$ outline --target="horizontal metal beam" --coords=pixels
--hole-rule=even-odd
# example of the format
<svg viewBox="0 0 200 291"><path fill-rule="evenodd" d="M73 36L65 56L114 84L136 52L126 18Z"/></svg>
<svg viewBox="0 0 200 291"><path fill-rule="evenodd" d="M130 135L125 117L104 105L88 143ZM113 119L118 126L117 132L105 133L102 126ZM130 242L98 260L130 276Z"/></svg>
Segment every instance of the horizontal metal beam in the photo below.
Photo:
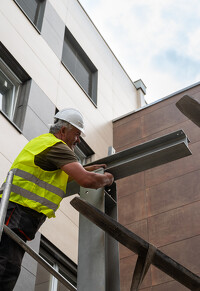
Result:
<svg viewBox="0 0 200 291"><path fill-rule="evenodd" d="M79 212L90 220L99 227L105 231L119 242L131 250L135 253L142 257L146 257L149 247L149 243L138 236L107 215L88 203L84 200L76 197L69 203ZM160 251L161 250L156 249L152 259L151 258L151 263L159 269L191 290L199 290L200 286L200 277L196 275L180 264Z"/></svg>
<svg viewBox="0 0 200 291"><path fill-rule="evenodd" d="M169 134L155 139L136 146L125 150L107 157L94 162L89 165L100 163L106 163L108 168L105 170L113 174L116 180L120 179L151 168L179 159L192 154L188 147L188 138L182 130L180 130Z"/></svg>
<svg viewBox="0 0 200 291"><path fill-rule="evenodd" d="M188 147L188 138L182 130L180 130L169 134L152 140L120 152L106 157L89 164L88 165L98 164L102 164L102 163L107 165L106 171L113 174L115 181L117 180L157 166L182 158L192 154ZM71 195L80 192L80 186L74 182L69 182L67 189L67 195Z"/></svg>
<svg viewBox="0 0 200 291"><path fill-rule="evenodd" d="M8 227L5 224L4 227L4 232L9 236L17 243L31 256L39 263L49 272L60 281L63 285L67 287L68 290L72 291L76 291L77 289L58 272L47 262L37 253L32 249L19 237Z"/></svg>

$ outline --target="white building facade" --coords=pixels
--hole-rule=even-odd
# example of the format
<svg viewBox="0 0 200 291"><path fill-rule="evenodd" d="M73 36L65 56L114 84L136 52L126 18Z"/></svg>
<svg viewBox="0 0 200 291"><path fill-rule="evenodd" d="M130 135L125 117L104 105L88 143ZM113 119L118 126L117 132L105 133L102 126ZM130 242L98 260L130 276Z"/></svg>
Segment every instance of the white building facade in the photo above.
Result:
<svg viewBox="0 0 200 291"><path fill-rule="evenodd" d="M0 160L1 164L0 173L1 182L3 182L12 163L19 152L29 140L48 131L55 112L64 108L71 107L78 109L84 116L86 131L86 136L77 150L77 154L83 163L96 160L108 155L108 148L113 145L113 131L112 120L129 112L140 108L144 103L144 85L141 80L134 84L130 79L80 4L77 0L1 0L0 11L0 129ZM63 200L55 218L47 220L38 233L35 240L31 244L34 249L41 254L75 284L78 243L78 213L68 204L72 197L68 197ZM53 279L26 254L23 264L22 271L15 290L37 291L54 290L68 290L55 282L51 283Z"/></svg>

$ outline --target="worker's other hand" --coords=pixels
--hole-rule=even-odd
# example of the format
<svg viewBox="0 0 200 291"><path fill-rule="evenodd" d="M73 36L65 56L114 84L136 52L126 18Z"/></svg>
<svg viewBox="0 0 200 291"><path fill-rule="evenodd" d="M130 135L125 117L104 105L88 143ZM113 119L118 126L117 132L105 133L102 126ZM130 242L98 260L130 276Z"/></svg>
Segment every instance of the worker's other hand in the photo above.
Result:
<svg viewBox="0 0 200 291"><path fill-rule="evenodd" d="M112 185L114 181L114 177L111 173L105 172L104 175L106 175L108 179L108 184L107 182L106 186L111 186Z"/></svg>
<svg viewBox="0 0 200 291"><path fill-rule="evenodd" d="M84 167L85 169L86 170L90 172L94 171L98 169L103 168L105 169L107 167L106 164L97 164L93 165Z"/></svg>

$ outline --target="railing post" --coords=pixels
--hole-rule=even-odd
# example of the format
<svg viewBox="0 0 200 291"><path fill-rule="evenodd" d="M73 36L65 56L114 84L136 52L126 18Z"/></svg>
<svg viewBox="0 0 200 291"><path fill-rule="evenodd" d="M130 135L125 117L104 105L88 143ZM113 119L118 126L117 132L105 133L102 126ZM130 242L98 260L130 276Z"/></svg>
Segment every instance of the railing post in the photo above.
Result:
<svg viewBox="0 0 200 291"><path fill-rule="evenodd" d="M3 229L4 224L7 211L8 204L10 195L11 189L14 173L13 171L9 171L7 177L5 184L5 188L4 188L2 197L0 205L0 243L1 241L1 240Z"/></svg>

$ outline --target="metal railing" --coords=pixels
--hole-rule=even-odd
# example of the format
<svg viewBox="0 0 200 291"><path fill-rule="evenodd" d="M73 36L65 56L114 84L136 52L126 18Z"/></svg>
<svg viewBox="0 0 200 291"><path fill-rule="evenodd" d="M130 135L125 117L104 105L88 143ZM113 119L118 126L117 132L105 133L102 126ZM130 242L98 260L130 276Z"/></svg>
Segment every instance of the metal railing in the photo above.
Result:
<svg viewBox="0 0 200 291"><path fill-rule="evenodd" d="M135 234L113 219L89 203L85 200L78 197L76 197L71 200L70 204L78 211L88 219L100 228L106 232L116 240L135 253L138 254L138 258L136 264L133 275L131 287L130 291L138 291L145 276L151 264L155 266L163 272L172 277L172 278L191 290L196 291L200 291L200 277L189 270L182 265L177 262L143 239Z"/></svg>
<svg viewBox="0 0 200 291"><path fill-rule="evenodd" d="M9 171L11 172L8 172L7 178L3 192L3 193L0 205L0 241L1 243L1 239L3 231L4 224L7 210L8 206L9 199L11 190L12 183L14 174L13 171Z"/></svg>
<svg viewBox="0 0 200 291"><path fill-rule="evenodd" d="M58 272L47 262L37 253L31 248L19 237L8 227L4 224L8 205L11 189L14 174L11 170L7 175L7 179L5 185L4 183L4 188L2 197L0 205L0 244L3 231L10 237L18 244L32 257L40 264L50 273L55 277L65 286L71 291L74 291L78 289L75 287Z"/></svg>

